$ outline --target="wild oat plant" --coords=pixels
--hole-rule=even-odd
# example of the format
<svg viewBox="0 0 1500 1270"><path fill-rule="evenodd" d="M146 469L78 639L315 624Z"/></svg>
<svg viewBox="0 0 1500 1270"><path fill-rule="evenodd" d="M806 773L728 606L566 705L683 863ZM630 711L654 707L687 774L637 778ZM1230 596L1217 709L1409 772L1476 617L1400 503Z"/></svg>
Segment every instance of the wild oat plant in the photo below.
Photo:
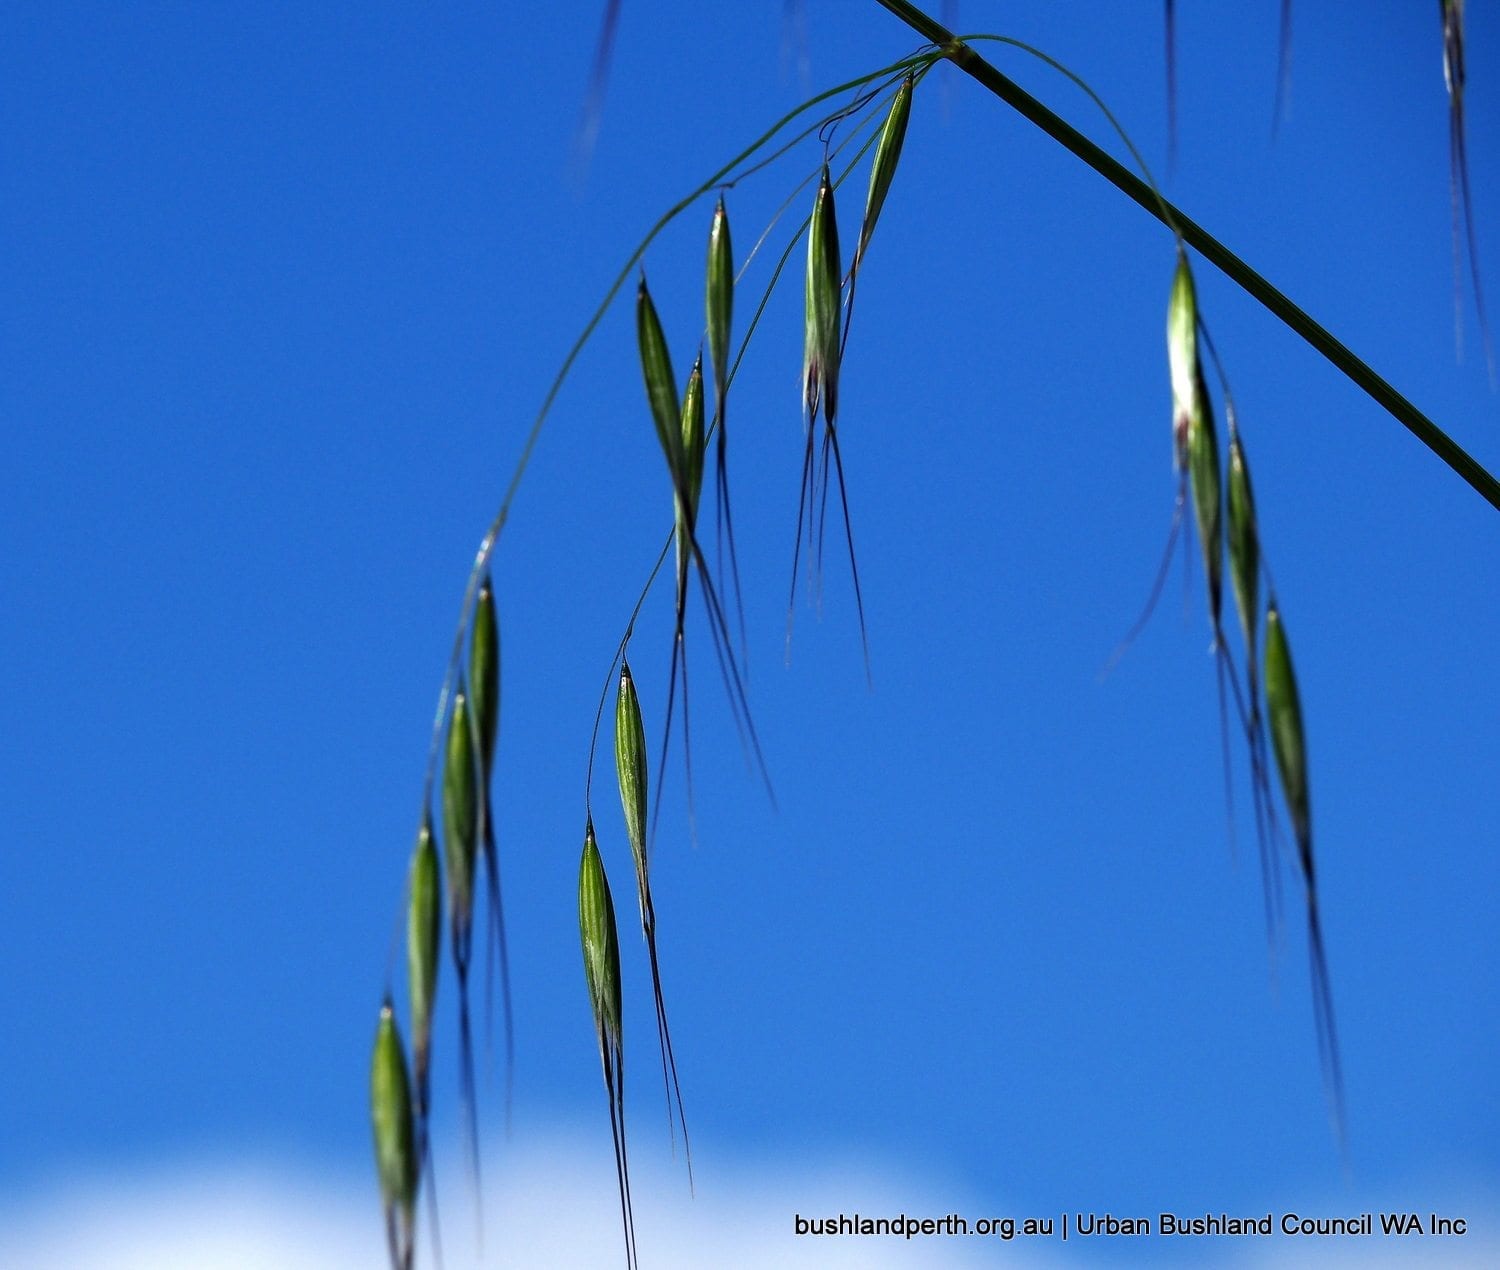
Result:
<svg viewBox="0 0 1500 1270"><path fill-rule="evenodd" d="M1142 616L1115 654L1117 660L1150 615L1185 521L1198 539L1221 726L1226 803L1231 837L1234 751L1241 748L1248 772L1273 967L1283 918L1282 874L1289 866L1301 884L1317 1045L1335 1141L1342 1151L1347 1133L1333 996L1315 866L1307 735L1281 600L1273 584L1252 488L1242 422L1198 299L1195 260L1216 267L1322 353L1498 509L1500 488L1495 479L1333 337L1163 197L1140 153L1105 104L1083 80L1039 50L998 34L958 38L904 0L877 0L927 41L914 54L814 96L780 120L670 208L629 255L561 366L532 426L503 501L476 554L439 699L404 901L411 1064L397 1024L389 969L378 1017L371 1071L371 1109L380 1192L392 1268L410 1270L417 1253L417 1196L426 1178L433 1254L440 1259L430 1139L433 1020L444 924L458 1003L457 1055L471 1185L479 1182L470 990L476 907L485 907L487 1036L497 988L503 1005L508 1110L513 1049L497 811L493 803L501 695L499 615L489 569L515 494L560 386L629 280L636 280L635 326L645 402L634 409L656 437L668 475L654 512L670 527L604 675L585 779L585 829L578 884L578 915L585 982L605 1087L627 1264L638 1264L626 1139L622 965L615 911L591 801L594 755L612 687L616 776L653 999L670 1138L680 1131L689 1187L693 1169L682 1087L669 1025L651 873L652 843L679 699L688 813L693 805L688 618L697 604L741 744L774 800L746 689L744 604L734 540L727 403L736 373L795 249L805 245L801 495L791 554L787 650L800 573L819 590L830 489L835 486L868 675L870 660L838 422L840 382L860 274L898 171L911 111L931 70L946 61L1017 111L1156 216L1171 235L1166 333L1171 453L1177 484L1167 548ZM667 225L709 200L704 326L687 381L680 380L642 265L647 251ZM978 52L986 41L1020 49L1082 88L1120 138L1136 167L1131 172L995 69ZM669 555L672 560L672 637L664 651L666 692L653 804L645 722L627 654L637 619ZM1486 349L1464 136L1462 0L1442 0L1442 52L1449 99L1455 261L1464 245ZM746 254L735 258L728 206L737 187L749 180L785 180L791 193ZM1283 120L1290 83L1291 4L1283 0L1274 119ZM856 234L841 236L838 206L873 146ZM714 444L714 563L704 549L700 512L709 443ZM590 145L618 4L609 4L586 119ZM1170 116L1177 113L1173 3L1165 8ZM734 341L738 291L762 264L744 332ZM1232 642L1223 604L1226 570L1237 616ZM638 389L620 385L620 400L639 403ZM1213 387L1228 429L1221 438Z"/></svg>

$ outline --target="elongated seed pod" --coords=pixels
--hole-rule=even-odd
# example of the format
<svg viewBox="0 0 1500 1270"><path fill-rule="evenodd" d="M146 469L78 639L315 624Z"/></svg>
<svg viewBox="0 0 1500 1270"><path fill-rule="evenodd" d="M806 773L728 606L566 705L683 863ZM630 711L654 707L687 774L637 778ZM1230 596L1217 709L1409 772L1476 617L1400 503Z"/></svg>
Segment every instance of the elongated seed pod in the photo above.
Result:
<svg viewBox="0 0 1500 1270"><path fill-rule="evenodd" d="M579 875L579 922L586 980L592 1010L601 1045L608 1043L618 1050L621 1044L622 1026L621 989L617 929L610 890L590 820L587 828Z"/></svg>
<svg viewBox="0 0 1500 1270"><path fill-rule="evenodd" d="M1196 405L1188 431L1188 462L1193 501L1203 554L1209 594L1211 617L1217 637L1220 621L1222 602L1223 539L1221 479L1216 430L1212 408L1200 366L1197 375Z"/></svg>
<svg viewBox="0 0 1500 1270"><path fill-rule="evenodd" d="M706 307L708 342L715 385L717 408L722 416L728 379L729 348L732 318L734 282L733 260L728 218L722 195L716 205L709 238L706 277Z"/></svg>
<svg viewBox="0 0 1500 1270"><path fill-rule="evenodd" d="M498 726L500 685L499 680L499 645L498 624L493 589L488 575L481 584L477 599L472 629L469 677L482 758L481 772L486 783L492 772Z"/></svg>
<svg viewBox="0 0 1500 1270"><path fill-rule="evenodd" d="M372 1058L371 1073L371 1109L375 1155L393 1270L406 1270L411 1264L414 1241L415 1203L419 1176L411 1098L404 1052L389 998L381 1006Z"/></svg>
<svg viewBox="0 0 1500 1270"><path fill-rule="evenodd" d="M1264 666L1264 685L1271 736L1286 803L1291 817L1305 876L1310 884L1313 877L1310 835L1310 806L1303 725L1299 694L1288 642L1274 596L1267 609Z"/></svg>
<svg viewBox="0 0 1500 1270"><path fill-rule="evenodd" d="M648 795L648 774L644 728L637 694L628 663L623 662L616 704L615 731L615 749L617 776L626 829L636 868L639 895L644 919L649 893L649 877L646 842Z"/></svg>
<svg viewBox="0 0 1500 1270"><path fill-rule="evenodd" d="M455 940L461 943L467 938L473 910L473 884L477 851L477 777L472 727L466 693L461 687L455 697L447 739L443 789L445 852L449 883L450 911Z"/></svg>
<svg viewBox="0 0 1500 1270"><path fill-rule="evenodd" d="M865 211L853 265L854 272L859 269L892 182L900 157L909 119L915 75L909 72L893 100L882 130L872 167Z"/></svg>
<svg viewBox="0 0 1500 1270"><path fill-rule="evenodd" d="M637 310L637 330L639 351L647 396L657 434L676 488L680 488L683 468L680 407L666 341L643 275L638 289Z"/></svg>
<svg viewBox="0 0 1500 1270"><path fill-rule="evenodd" d="M1186 255L1180 252L1170 293L1167 326L1167 338L1173 405L1174 467L1181 469L1187 462L1188 434L1197 406L1198 385L1200 381L1196 338L1197 318L1195 288Z"/></svg>
<svg viewBox="0 0 1500 1270"><path fill-rule="evenodd" d="M413 1066L419 1109L424 1115L428 1081L431 1029L438 970L441 920L441 905L439 863L430 821L426 817L419 832L409 871L407 936L408 978L412 1026Z"/></svg>
<svg viewBox="0 0 1500 1270"><path fill-rule="evenodd" d="M836 416L840 352L840 309L841 269L838 236L832 185L827 164L823 168L809 228L809 244L805 298L804 401L810 417L815 414L820 399L826 420L832 424Z"/></svg>
<svg viewBox="0 0 1500 1270"><path fill-rule="evenodd" d="M1256 650L1256 626L1258 621L1259 543L1252 484L1238 430L1231 425L1229 439L1227 498L1227 538L1231 576L1248 658L1253 666Z"/></svg>

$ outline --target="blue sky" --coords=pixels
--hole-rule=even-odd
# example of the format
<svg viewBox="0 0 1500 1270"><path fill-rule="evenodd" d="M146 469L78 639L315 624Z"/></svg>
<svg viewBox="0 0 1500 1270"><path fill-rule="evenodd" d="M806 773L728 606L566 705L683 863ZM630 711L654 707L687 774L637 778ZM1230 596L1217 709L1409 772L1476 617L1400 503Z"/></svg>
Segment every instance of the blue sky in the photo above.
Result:
<svg viewBox="0 0 1500 1270"><path fill-rule="evenodd" d="M1320 1086L1299 910L1290 905L1271 984L1242 750L1235 750L1237 858L1227 839L1215 688L1196 547L1124 661L1099 674L1150 590L1175 496L1163 324L1174 255L1167 232L1024 121L954 73L921 85L900 170L860 281L839 421L873 658L866 687L846 560L830 538L820 616L801 587L789 665L783 648L800 464L801 247L774 295L733 392L731 470L750 639L748 684L778 806L745 768L700 617L692 616L697 846L687 832L680 748L671 755L653 869L664 978L701 1186L693 1206L667 1146L648 983L607 750L593 810L624 925L629 1122L643 1265L811 1255L788 1236L799 1204L981 1214L1440 1211L1469 1219L1468 1256L1493 1248L1500 1186L1494 773L1499 744L1497 514L1324 362L1208 266L1198 267L1200 302L1234 386L1268 553L1302 684L1325 930L1346 1075L1351 1167L1342 1168ZM769 6L625 4L598 144L584 177L573 149L601 5L561 5L545 27L514 6L13 6L0 41L0 381L7 420L0 587L7 599L0 783L12 844L0 859L0 1011L7 1020L0 1142L8 1262L53 1265L68 1215L125 1206L155 1264L203 1264L185 1217L238 1195L250 1229L289 1229L296 1204L345 1233L220 1264L367 1264L379 1232L364 1083L390 934L418 816L431 717L469 565L554 372L615 273L656 217L800 99L911 53L916 39L872 4L808 5L805 47ZM1445 99L1435 15L1397 2L1372 4L1359 26L1315 3L1297 5L1290 114L1272 140L1277 6L1179 6L1180 143L1168 170L1159 5L962 5L962 25L1030 40L1086 77L1118 113L1176 201L1364 357L1492 470L1500 469L1500 415L1464 290L1464 357L1455 355ZM614 1236L609 1134L577 944L576 883L590 727L615 646L670 521L670 490L641 393L628 286L557 399L494 563L506 654L497 801L516 992L515 1113L507 1140L498 1063L479 1091L494 1225L536 1230L549 1203ZM1468 125L1481 264L1500 261L1496 18L1470 12ZM706 199L653 243L644 263L681 374L701 335ZM451 977L440 989L438 1175L451 1227L463 1214ZM728 197L740 257L822 155L810 141ZM662 586L647 601L630 653L655 757L665 702L671 597ZM1122 1264L1248 1255L1240 1249L1121 1241L1029 1249L1044 1259ZM1075 88L1024 55L993 49L995 62L1106 146L1107 127ZM840 1251L905 1264L998 1264L1016 1249L954 1242ZM745 316L796 222L778 221L740 291ZM67 1254L77 1265L123 1265L124 1237ZM528 1244L537 1263L597 1255Z"/></svg>

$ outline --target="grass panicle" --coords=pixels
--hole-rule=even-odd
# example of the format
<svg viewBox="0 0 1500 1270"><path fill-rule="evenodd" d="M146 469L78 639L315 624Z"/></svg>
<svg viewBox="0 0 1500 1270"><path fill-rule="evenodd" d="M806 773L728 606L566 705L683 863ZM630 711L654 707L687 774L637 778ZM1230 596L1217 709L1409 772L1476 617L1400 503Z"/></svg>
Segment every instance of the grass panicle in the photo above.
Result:
<svg viewBox="0 0 1500 1270"><path fill-rule="evenodd" d="M1342 1083L1314 879L1300 706L1274 596L1259 640L1260 547L1249 477L1226 383L1223 395L1229 438L1227 478L1221 470L1217 433L1199 345L1213 350L1198 311L1188 243L1320 349L1498 506L1492 480L1442 436L1321 329L1164 200L1127 137L1124 141L1148 178L1142 184L993 70L964 42L943 35L918 54L842 87L862 90L855 100L765 156L754 156L824 93L791 114L667 212L634 251L569 351L525 439L514 473L471 571L434 722L424 795L425 818L411 866L407 933L415 1070L415 1103L388 998L383 1009L372 1074L372 1110L393 1264L410 1265L415 1196L423 1181L433 1005L444 888L458 985L463 1095L476 1181L478 1165L467 983L479 869L483 868L491 925L486 947L503 980L508 1061L512 1048L509 981L492 793L499 715L499 632L488 565L548 412L578 355L662 228L704 195L731 188L818 131L825 148L807 231L806 321L801 391L807 433L796 543L800 553L805 522L811 564L820 571L830 478L837 475L852 566L854 552L836 420L856 283L904 146L915 83L938 59L950 59L1157 215L1177 237L1178 253L1167 323L1173 407L1173 458L1179 482L1173 541L1191 499L1208 581L1227 765L1226 666L1257 769L1257 816L1270 805L1266 732L1270 731L1307 894L1314 1002L1328 1086L1342 1140ZM707 437L718 428L719 564L727 535L737 603L740 595L727 474L727 393L739 361L731 358L735 275L728 216L721 193L708 236L704 330L715 395L712 426L708 427L702 351L680 399L663 329L642 272L636 304L637 337L648 404L674 489L674 527L656 566L676 547L675 629L655 806L658 813L680 660L690 815L693 805L685 621L691 571L696 570L737 727L749 725L748 703L724 616L697 535ZM590 1002L608 1096L628 1265L638 1264L625 1139L621 986L616 918L590 811L579 876L580 933ZM653 826L641 709L624 651L650 579L621 642L615 742L622 808L635 866L643 933L650 958L670 1131L674 1102L687 1148L687 1130L661 986L649 865ZM858 129L872 129L880 115L867 104L890 94L848 276L843 276L834 196L852 165L832 177L834 130L866 111ZM1463 132L1463 0L1443 0L1445 72L1450 93L1456 254L1461 205L1482 328ZM1225 548L1248 661L1243 699L1223 633L1222 599ZM1168 98L1175 147L1175 6L1168 0ZM738 350L740 358L800 233L793 235ZM1290 55L1290 0L1282 0L1281 114ZM440 753L443 839L439 845L431 819ZM930 20L884 0L915 28ZM863 643L865 625L858 573L853 570ZM619 5L610 0L605 32L612 32ZM607 703L613 660L601 691L600 717Z"/></svg>
<svg viewBox="0 0 1500 1270"><path fill-rule="evenodd" d="M477 805L480 824L480 863L484 877L487 901L486 976L486 1048L493 1048L493 990L498 970L502 1005L506 1069L506 1119L509 1124L513 1092L514 1040L510 976L493 789L501 700L500 641L498 617L492 581L487 574L478 592L471 636L469 680L473 701L473 726L477 743L479 776Z"/></svg>
<svg viewBox="0 0 1500 1270"><path fill-rule="evenodd" d="M590 818L587 823L585 841L580 864L578 900L580 931L586 982L607 1093L628 1267L634 1270L637 1262L625 1134L623 1071L622 997L617 929L610 889Z"/></svg>
<svg viewBox="0 0 1500 1270"><path fill-rule="evenodd" d="M623 814L635 867L640 915L650 966L668 1115L669 1134L673 1134L673 1107L675 1098L676 1120L681 1126L691 1190L692 1184L691 1150L660 976L654 908L650 885L647 825L648 781L644 727L638 698L628 661L622 660L615 716L615 746L616 768Z"/></svg>
<svg viewBox="0 0 1500 1270"><path fill-rule="evenodd" d="M380 1010L371 1063L371 1111L375 1153L391 1270L412 1270L415 1248L415 1210L420 1175L407 1064L390 997L385 998Z"/></svg>
<svg viewBox="0 0 1500 1270"><path fill-rule="evenodd" d="M1305 738L1299 694L1288 641L1274 594L1267 605L1265 624L1264 681L1269 728L1287 810L1291 820L1305 892L1313 1008L1331 1118L1341 1149L1347 1152L1342 1074L1333 1003L1320 917L1319 900L1313 854Z"/></svg>

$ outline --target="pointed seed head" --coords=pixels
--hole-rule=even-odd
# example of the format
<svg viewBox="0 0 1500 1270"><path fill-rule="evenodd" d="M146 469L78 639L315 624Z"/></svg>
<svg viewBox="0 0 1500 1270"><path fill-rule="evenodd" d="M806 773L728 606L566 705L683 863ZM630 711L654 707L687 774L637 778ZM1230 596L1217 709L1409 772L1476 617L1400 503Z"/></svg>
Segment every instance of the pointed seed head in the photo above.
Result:
<svg viewBox="0 0 1500 1270"><path fill-rule="evenodd" d="M1170 295L1167 325L1167 337L1173 406L1174 466L1180 469L1186 461L1189 428L1198 408L1197 395L1200 380L1196 336L1197 322L1195 288L1186 256L1180 252Z"/></svg>
<svg viewBox="0 0 1500 1270"><path fill-rule="evenodd" d="M476 757L467 696L461 686L455 697L447 738L442 801L445 831L445 852L449 881L450 910L455 936L460 939L467 932L472 914L473 882L478 844Z"/></svg>
<svg viewBox="0 0 1500 1270"><path fill-rule="evenodd" d="M1221 614L1223 538L1221 484L1216 430L1212 408L1200 366L1197 375L1197 406L1188 430L1187 443L1188 466L1194 506L1207 579L1212 621L1217 634Z"/></svg>
<svg viewBox="0 0 1500 1270"><path fill-rule="evenodd" d="M425 818L417 838L409 870L407 935L408 981L412 1026L413 1066L419 1104L425 1100L429 1063L431 1031L438 968L441 920L441 900L438 856L430 821Z"/></svg>
<svg viewBox="0 0 1500 1270"><path fill-rule="evenodd" d="M707 263L706 304L708 340L719 412L723 414L723 400L727 387L734 281L732 249L726 208L721 195L715 209L709 238Z"/></svg>
<svg viewBox="0 0 1500 1270"><path fill-rule="evenodd" d="M832 422L836 417L840 351L840 311L841 267L833 192L828 167L824 164L809 228L809 246L805 298L804 402L810 417L815 414L820 399L826 420Z"/></svg>
<svg viewBox="0 0 1500 1270"><path fill-rule="evenodd" d="M579 910L580 932L588 993L600 1042L618 1049L622 1041L620 971L616 922L609 886L590 821L587 827L579 874Z"/></svg>
<svg viewBox="0 0 1500 1270"><path fill-rule="evenodd" d="M853 267L855 271L859 269L893 179L900 157L910 113L914 76L909 71L893 100L881 133L872 167L866 205Z"/></svg>
<svg viewBox="0 0 1500 1270"><path fill-rule="evenodd" d="M676 489L680 487L683 467L679 402L666 341L643 274L638 290L637 311L638 346L647 396L657 434Z"/></svg>
<svg viewBox="0 0 1500 1270"><path fill-rule="evenodd" d="M373 1051L371 1070L371 1109L376 1161L382 1200L392 1230L405 1234L400 1246L409 1248L418 1182L418 1166L410 1090L403 1048L389 999L381 1007Z"/></svg>
<svg viewBox="0 0 1500 1270"><path fill-rule="evenodd" d="M1270 732L1286 803L1293 823L1305 876L1311 882L1310 811L1304 734L1299 695L1288 642L1274 597L1267 610L1264 667L1264 686Z"/></svg>
<svg viewBox="0 0 1500 1270"><path fill-rule="evenodd" d="M700 353L691 371L682 406L681 423L685 503L689 529L696 529L696 518L701 491L706 445L705 409L702 372L702 358Z"/></svg>
<svg viewBox="0 0 1500 1270"><path fill-rule="evenodd" d="M1254 662L1256 647L1256 625L1258 620L1259 544L1252 485L1239 434L1231 422L1229 441L1227 505L1228 551L1232 581L1248 658Z"/></svg>
<svg viewBox="0 0 1500 1270"><path fill-rule="evenodd" d="M486 785L492 772L498 726L500 697L498 624L493 589L487 575L481 585L477 600L472 629L469 675L482 758L481 772Z"/></svg>
<svg viewBox="0 0 1500 1270"><path fill-rule="evenodd" d="M648 775L644 729L637 694L628 663L623 663L617 696L615 724L615 752L618 783L627 833L635 863L638 886L643 906L648 890L648 866L646 844L648 793Z"/></svg>

